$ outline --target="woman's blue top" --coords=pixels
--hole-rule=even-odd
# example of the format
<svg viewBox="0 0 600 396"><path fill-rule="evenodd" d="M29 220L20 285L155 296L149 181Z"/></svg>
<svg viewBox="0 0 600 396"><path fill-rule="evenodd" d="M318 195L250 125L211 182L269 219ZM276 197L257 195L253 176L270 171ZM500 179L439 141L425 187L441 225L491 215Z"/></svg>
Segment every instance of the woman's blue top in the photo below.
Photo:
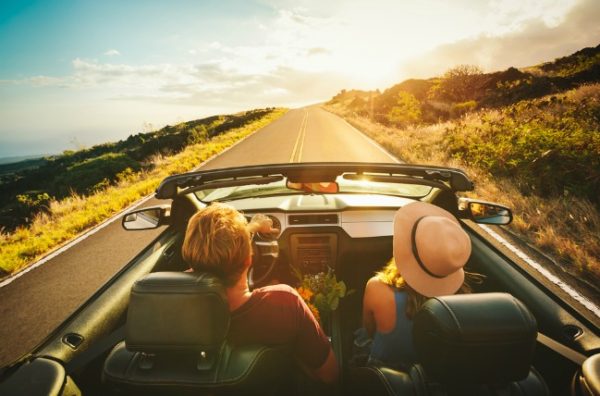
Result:
<svg viewBox="0 0 600 396"><path fill-rule="evenodd" d="M396 322L395 326L390 332L384 333L376 331L373 337L373 341L369 358L369 363L378 365L381 364L390 367L400 367L409 365L416 362L416 355L413 346L413 335L412 337L413 322L406 317L407 293L394 288L394 297L396 308Z"/></svg>

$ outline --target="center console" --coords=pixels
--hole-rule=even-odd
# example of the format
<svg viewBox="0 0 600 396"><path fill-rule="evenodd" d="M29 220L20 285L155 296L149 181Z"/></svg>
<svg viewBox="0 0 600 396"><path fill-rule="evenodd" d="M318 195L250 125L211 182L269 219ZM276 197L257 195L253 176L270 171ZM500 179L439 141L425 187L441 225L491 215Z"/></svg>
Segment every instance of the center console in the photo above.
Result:
<svg viewBox="0 0 600 396"><path fill-rule="evenodd" d="M326 272L328 267L335 268L335 259L337 255L337 235L333 233L298 233L290 236L290 246L292 262L304 274L314 274L320 272Z"/></svg>

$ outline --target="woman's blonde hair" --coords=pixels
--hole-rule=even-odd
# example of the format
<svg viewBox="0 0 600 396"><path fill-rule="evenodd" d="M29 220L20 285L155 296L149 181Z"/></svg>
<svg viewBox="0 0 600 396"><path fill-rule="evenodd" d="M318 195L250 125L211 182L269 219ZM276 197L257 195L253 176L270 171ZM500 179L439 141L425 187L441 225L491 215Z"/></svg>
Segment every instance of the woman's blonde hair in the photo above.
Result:
<svg viewBox="0 0 600 396"><path fill-rule="evenodd" d="M232 207L219 203L214 203L197 213L189 220L182 249L183 259L196 271L209 271L221 276L226 286L232 286L238 281L245 267L244 262L252 255L251 237L247 227L247 221L243 215Z"/></svg>
<svg viewBox="0 0 600 396"><path fill-rule="evenodd" d="M385 284L407 292L406 318L412 319L423 303L429 299L429 297L424 296L417 292L408 285L397 269L394 259L393 257L382 270L376 273L376 278ZM470 283L479 284L483 281L485 275L467 272L465 270L465 280L457 293L460 294L467 294L473 292Z"/></svg>

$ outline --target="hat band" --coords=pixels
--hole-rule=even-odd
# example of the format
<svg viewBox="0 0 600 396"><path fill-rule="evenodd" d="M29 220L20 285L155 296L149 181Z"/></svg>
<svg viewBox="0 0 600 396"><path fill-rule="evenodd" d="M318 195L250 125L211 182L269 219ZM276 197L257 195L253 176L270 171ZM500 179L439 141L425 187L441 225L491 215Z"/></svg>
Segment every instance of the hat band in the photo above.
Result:
<svg viewBox="0 0 600 396"><path fill-rule="evenodd" d="M421 220L428 216L419 217L413 226L411 233L411 237L412 253L420 267L424 271L429 275L433 277L438 279L442 279L447 276L442 276L432 273L425 265L422 261L419 255L418 250L416 243L416 235L417 227Z"/></svg>

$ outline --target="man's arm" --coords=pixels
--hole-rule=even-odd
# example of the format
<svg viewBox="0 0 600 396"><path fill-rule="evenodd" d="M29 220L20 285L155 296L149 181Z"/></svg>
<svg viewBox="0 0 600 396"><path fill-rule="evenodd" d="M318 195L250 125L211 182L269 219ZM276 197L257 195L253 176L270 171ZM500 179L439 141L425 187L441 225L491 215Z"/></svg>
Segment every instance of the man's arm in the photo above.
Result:
<svg viewBox="0 0 600 396"><path fill-rule="evenodd" d="M299 295L295 294L298 313L298 325L295 346L295 353L301 364L310 375L325 383L332 383L338 380L339 374L339 369L337 361L328 338L323 331L320 325L306 304Z"/></svg>
<svg viewBox="0 0 600 396"><path fill-rule="evenodd" d="M317 368L314 372L315 376L320 380L325 383L329 384L333 383L338 380L339 374L339 369L336 357L331 347L330 347L328 355L326 360L321 367Z"/></svg>
<svg viewBox="0 0 600 396"><path fill-rule="evenodd" d="M251 219L247 226L248 231L252 234L257 232L266 233L273 233L275 234L279 232L279 230L272 227L273 223L270 218L262 214L256 214Z"/></svg>

